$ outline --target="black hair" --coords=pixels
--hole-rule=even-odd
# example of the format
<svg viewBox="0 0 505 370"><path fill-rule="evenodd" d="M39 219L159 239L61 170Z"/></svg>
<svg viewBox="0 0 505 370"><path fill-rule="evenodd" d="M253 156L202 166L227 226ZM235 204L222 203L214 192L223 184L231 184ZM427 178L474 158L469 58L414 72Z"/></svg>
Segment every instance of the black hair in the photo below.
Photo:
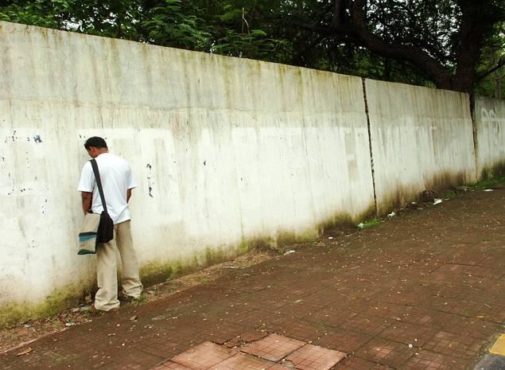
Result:
<svg viewBox="0 0 505 370"><path fill-rule="evenodd" d="M88 151L91 147L102 148L106 148L107 150L107 145L105 140L103 138L95 136L96 137L91 137L87 139L84 145L84 146Z"/></svg>

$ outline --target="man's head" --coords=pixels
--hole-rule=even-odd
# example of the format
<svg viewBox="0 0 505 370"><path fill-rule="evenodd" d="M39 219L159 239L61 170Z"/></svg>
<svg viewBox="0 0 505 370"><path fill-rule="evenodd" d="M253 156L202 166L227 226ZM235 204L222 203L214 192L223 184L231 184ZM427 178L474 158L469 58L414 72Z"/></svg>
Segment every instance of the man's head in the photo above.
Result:
<svg viewBox="0 0 505 370"><path fill-rule="evenodd" d="M85 148L90 156L90 157L95 158L100 154L108 152L108 148L106 143L104 139L100 137L91 137L87 139L84 145Z"/></svg>

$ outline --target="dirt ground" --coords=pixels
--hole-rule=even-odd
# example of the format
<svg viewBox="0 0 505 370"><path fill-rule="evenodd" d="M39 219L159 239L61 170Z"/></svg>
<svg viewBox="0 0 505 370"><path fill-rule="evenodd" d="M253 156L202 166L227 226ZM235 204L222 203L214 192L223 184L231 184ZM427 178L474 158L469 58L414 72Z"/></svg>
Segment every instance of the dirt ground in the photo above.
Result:
<svg viewBox="0 0 505 370"><path fill-rule="evenodd" d="M21 324L0 332L0 365L7 369L38 368L44 364L57 364L56 368L148 369L205 340L224 344L265 333L275 333L347 353L346 359L335 369L465 369L476 363L497 335L504 331L505 313L505 194L503 183L470 188L461 188L435 195L428 194L423 201L379 219L364 222L360 227L334 228L313 242L289 246L278 253L254 252L194 274L148 288L145 303L122 308L118 314L95 317L78 307L51 318Z"/></svg>

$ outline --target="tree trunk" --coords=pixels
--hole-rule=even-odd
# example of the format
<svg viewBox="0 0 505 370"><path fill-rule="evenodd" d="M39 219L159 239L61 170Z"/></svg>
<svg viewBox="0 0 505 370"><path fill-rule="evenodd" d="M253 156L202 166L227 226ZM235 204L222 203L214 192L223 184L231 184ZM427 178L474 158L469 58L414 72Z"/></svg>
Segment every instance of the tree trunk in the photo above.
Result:
<svg viewBox="0 0 505 370"><path fill-rule="evenodd" d="M478 2L474 0L458 0L462 14L457 47L455 51L455 69L445 66L438 60L420 47L387 41L371 32L368 26L366 18L366 10L367 0L335 0L333 28L337 34L345 34L351 37L355 42L384 57L390 58L409 63L431 79L438 88L471 93L477 80L476 69L479 60L484 38L490 28L496 21L496 15L491 14L492 8L488 0L482 0Z"/></svg>

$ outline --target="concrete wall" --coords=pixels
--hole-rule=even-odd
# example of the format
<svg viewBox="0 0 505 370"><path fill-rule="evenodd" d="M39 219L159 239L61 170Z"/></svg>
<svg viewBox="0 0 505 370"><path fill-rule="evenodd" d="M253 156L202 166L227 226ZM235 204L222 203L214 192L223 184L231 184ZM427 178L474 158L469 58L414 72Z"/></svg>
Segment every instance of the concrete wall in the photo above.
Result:
<svg viewBox="0 0 505 370"><path fill-rule="evenodd" d="M481 97L476 97L475 102L474 116L475 126L476 148L477 167L479 176L489 176L499 174L504 174L505 166L505 101Z"/></svg>
<svg viewBox="0 0 505 370"><path fill-rule="evenodd" d="M87 136L105 136L111 150L129 160L139 184L131 201L133 235L145 278L159 274L165 276L182 266L202 265L208 261L234 255L260 241L266 243L315 237L322 226L344 220L360 221L367 215L385 212L416 197L422 190L475 180L477 171L468 95L368 80L294 67L205 54L0 22L0 235L0 324L10 319L44 314L88 290L94 280L94 256L77 256L77 234L82 218L77 182L82 166L88 158L82 146ZM503 102L478 100L477 130L479 170L503 162L502 132L499 125L505 115Z"/></svg>
<svg viewBox="0 0 505 370"><path fill-rule="evenodd" d="M366 92L370 118L372 153L373 157L378 211L382 213L395 207L400 206L413 199L426 189L435 189L475 181L475 160L469 99L468 95L454 92L370 80L366 80Z"/></svg>
<svg viewBox="0 0 505 370"><path fill-rule="evenodd" d="M0 307L3 317L24 316L49 309L44 303L56 303L78 294L94 280L94 258L77 256L77 233L82 219L79 194L76 190L80 169L88 158L82 146L87 136L105 136L112 151L128 158L140 185L132 198L133 234L144 274L152 274L185 265L205 263L206 258L232 254L260 238L274 243L278 238L303 238L316 236L320 224L343 218L358 220L374 206L367 124L361 79L357 78L248 60L243 60L4 23L0 23L0 207L2 240L0 244Z"/></svg>

